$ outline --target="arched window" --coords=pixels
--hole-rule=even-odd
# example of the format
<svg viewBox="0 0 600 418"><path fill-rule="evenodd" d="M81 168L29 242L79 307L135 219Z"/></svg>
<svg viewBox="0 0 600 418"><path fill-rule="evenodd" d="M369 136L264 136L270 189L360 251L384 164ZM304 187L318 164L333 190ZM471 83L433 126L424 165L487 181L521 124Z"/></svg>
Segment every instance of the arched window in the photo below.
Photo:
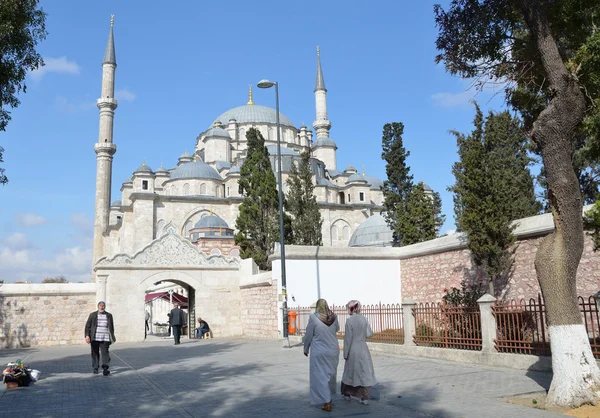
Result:
<svg viewBox="0 0 600 418"><path fill-rule="evenodd" d="M245 131L242 127L240 130L239 128L239 140L246 140Z"/></svg>
<svg viewBox="0 0 600 418"><path fill-rule="evenodd" d="M346 242L347 241L350 239L350 227L348 226L344 226L343 229L343 238Z"/></svg>
<svg viewBox="0 0 600 418"><path fill-rule="evenodd" d="M174 196L177 194L177 187L174 185L172 185L171 188L171 195Z"/></svg>
<svg viewBox="0 0 600 418"><path fill-rule="evenodd" d="M220 249L218 248L213 248L212 250L211 248L210 254L211 256L214 255L220 256L222 254Z"/></svg>
<svg viewBox="0 0 600 418"><path fill-rule="evenodd" d="M335 225L331 227L331 236L333 241L337 241L338 239L338 230L336 226Z"/></svg>
<svg viewBox="0 0 600 418"><path fill-rule="evenodd" d="M207 188L206 183L202 183L200 186L200 194L202 195L206 195L207 193Z"/></svg>
<svg viewBox="0 0 600 418"><path fill-rule="evenodd" d="M185 195L189 195L190 193L190 187L189 183L185 183L183 186L183 194Z"/></svg>
<svg viewBox="0 0 600 418"><path fill-rule="evenodd" d="M240 253L239 254L239 249L235 248L231 250L229 255L232 257L239 257Z"/></svg>
<svg viewBox="0 0 600 418"><path fill-rule="evenodd" d="M268 140L271 141L275 141L275 130L273 128L269 128L268 131Z"/></svg>

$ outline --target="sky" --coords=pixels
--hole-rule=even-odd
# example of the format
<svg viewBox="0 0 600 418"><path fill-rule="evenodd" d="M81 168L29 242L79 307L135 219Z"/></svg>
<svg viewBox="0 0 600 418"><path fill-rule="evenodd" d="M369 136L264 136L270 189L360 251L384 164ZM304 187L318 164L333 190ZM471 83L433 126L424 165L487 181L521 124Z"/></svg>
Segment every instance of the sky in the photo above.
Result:
<svg viewBox="0 0 600 418"><path fill-rule="evenodd" d="M434 64L436 31L432 1L387 1L353 2L305 0L301 2L253 1L204 2L181 0L169 8L165 3L138 0L90 2L77 0L41 0L41 5L47 14L48 38L37 46L47 65L27 75L27 94L20 94L21 105L12 111L12 120L0 137L9 184L0 187L0 279L7 282L24 281L39 282L45 278L63 275L71 282L90 282L96 162L93 144L97 141L99 118L96 103L101 87L101 66L110 26L110 15L115 14L116 94L119 104L115 114L114 138L117 148L113 163L112 201L120 198L120 186L143 161L153 168L174 166L183 151L193 152L196 135L207 129L222 112L247 103L249 86L264 78L279 81L280 111L297 125L311 126L315 118L314 90L316 70L316 46L320 46L332 139L338 144L337 163L339 170L350 165L385 180L385 164L381 157L381 134L384 123L401 122L405 125L404 146L411 152L407 162L415 181L423 181L441 194L446 221L441 234L455 230L452 196L446 189L455 182L450 169L457 159L456 142L449 130L471 131L474 112L471 100L476 99L484 111L502 109L502 94L489 90L479 93L469 87L471 82L447 75L443 66ZM254 89L254 103L275 107L274 90Z"/></svg>

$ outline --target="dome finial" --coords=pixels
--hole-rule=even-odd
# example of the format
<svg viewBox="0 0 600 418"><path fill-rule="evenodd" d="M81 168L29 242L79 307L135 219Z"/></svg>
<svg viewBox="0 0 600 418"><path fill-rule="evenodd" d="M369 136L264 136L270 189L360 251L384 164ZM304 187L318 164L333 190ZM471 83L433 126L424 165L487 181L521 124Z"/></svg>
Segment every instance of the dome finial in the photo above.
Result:
<svg viewBox="0 0 600 418"><path fill-rule="evenodd" d="M364 163L362 166L362 175L365 176L365 174Z"/></svg>
<svg viewBox="0 0 600 418"><path fill-rule="evenodd" d="M114 26L114 14L111 14L111 18L110 22L111 26Z"/></svg>
<svg viewBox="0 0 600 418"><path fill-rule="evenodd" d="M316 47L317 55L320 55L320 49L318 45Z"/></svg>
<svg viewBox="0 0 600 418"><path fill-rule="evenodd" d="M252 86L250 83L249 88L249 98L247 104L248 105L254 105L252 94Z"/></svg>

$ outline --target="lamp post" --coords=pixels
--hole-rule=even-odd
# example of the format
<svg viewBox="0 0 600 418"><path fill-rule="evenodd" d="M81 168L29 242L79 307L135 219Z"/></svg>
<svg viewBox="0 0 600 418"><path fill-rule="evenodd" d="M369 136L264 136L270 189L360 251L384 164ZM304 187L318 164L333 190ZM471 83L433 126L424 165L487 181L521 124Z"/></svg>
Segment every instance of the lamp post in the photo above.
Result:
<svg viewBox="0 0 600 418"><path fill-rule="evenodd" d="M281 280L283 300L282 302L283 324L283 337L288 338L287 298L286 281L285 249L284 242L284 224L283 201L282 167L281 154L280 128L279 111L278 83L263 79L256 84L260 88L270 88L275 86L276 106L276 118L277 140L278 179L279 216L280 232L281 269Z"/></svg>

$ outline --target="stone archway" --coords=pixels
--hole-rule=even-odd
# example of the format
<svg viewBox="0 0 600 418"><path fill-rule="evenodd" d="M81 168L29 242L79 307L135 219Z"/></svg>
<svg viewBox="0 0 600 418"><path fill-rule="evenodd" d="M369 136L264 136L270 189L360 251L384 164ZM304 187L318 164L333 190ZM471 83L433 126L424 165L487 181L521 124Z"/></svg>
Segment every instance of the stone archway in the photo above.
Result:
<svg viewBox="0 0 600 418"><path fill-rule="evenodd" d="M145 312L144 307L145 290L152 284L160 280L180 282L194 288L194 311L201 307L203 316L207 317L215 336L234 336L242 334L239 277L240 257L228 257L221 255L206 255L189 241L179 235L175 224L169 223L161 237L154 240L133 255L119 254L109 259L101 258L94 267L97 278L97 299L106 301L107 309L114 316L116 337L118 341L142 341L144 337Z"/></svg>

